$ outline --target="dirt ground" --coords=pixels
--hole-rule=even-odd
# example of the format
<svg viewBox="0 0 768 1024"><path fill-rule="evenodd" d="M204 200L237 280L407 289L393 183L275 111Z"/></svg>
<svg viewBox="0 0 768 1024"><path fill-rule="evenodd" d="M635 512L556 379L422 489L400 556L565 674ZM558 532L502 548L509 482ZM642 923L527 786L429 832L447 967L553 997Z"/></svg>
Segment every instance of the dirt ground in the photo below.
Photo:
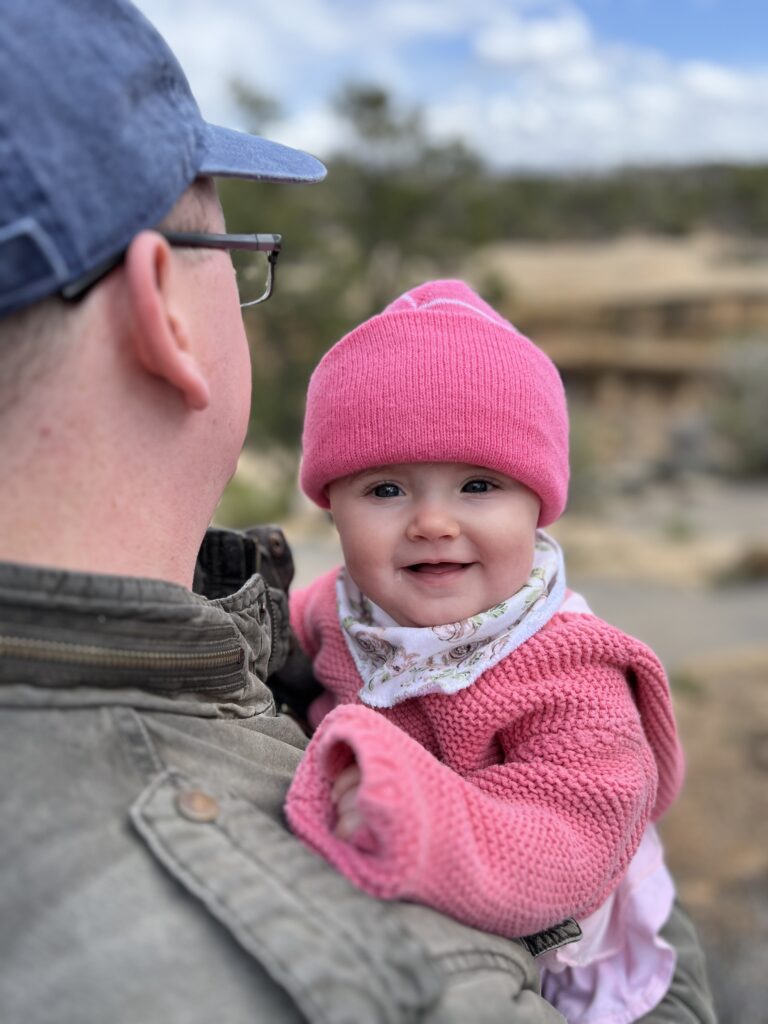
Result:
<svg viewBox="0 0 768 1024"><path fill-rule="evenodd" d="M663 835L669 861L683 899L698 923L707 947L711 980L719 1005L722 1024L764 1024L768 1019L768 752L768 657L763 655L691 663L684 687L679 686L675 695L678 719L687 757L688 775L683 795L664 821Z"/></svg>

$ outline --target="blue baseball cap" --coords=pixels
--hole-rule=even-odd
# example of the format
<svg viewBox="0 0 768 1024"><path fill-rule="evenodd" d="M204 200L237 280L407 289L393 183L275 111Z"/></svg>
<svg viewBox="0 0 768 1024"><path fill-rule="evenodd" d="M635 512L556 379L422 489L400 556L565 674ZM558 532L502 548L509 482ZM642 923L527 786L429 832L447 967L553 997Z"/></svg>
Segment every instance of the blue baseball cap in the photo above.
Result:
<svg viewBox="0 0 768 1024"><path fill-rule="evenodd" d="M229 176L272 182L318 182L326 175L323 164L310 155L262 138L205 123L180 65L161 36L129 0L3 0L0 21L0 317L57 292L126 248L137 232L158 224L197 176Z"/></svg>

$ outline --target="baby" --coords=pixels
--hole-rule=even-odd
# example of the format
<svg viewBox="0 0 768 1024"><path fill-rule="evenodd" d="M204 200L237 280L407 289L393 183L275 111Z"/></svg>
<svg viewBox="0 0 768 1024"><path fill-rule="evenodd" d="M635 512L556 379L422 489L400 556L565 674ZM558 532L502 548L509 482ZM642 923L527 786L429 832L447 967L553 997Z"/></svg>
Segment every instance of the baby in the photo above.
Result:
<svg viewBox="0 0 768 1024"><path fill-rule="evenodd" d="M674 973L674 953L659 935L674 897L653 824L674 800L682 780L682 763L666 676L652 650L593 615L582 598L567 589L561 548L542 530L564 511L568 479L568 420L562 382L549 358L460 281L437 281L414 288L337 343L315 369L308 391L301 482L306 495L333 514L346 564L292 597L291 622L325 690L309 714L318 727L289 792L286 809L293 831L360 887L377 896L423 902L479 928L527 940L541 957L544 994L571 1023L635 1021L661 1000Z"/></svg>

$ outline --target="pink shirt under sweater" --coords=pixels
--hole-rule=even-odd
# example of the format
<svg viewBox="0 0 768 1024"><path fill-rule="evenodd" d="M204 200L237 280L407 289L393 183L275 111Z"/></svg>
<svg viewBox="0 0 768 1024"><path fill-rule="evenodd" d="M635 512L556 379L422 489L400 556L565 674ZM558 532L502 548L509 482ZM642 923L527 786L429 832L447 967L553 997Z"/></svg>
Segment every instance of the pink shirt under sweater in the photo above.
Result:
<svg viewBox="0 0 768 1024"><path fill-rule="evenodd" d="M663 860L663 850L652 824L646 831L625 875L607 901L590 917L580 922L583 934L579 941L544 954L536 962L542 970L542 994L554 1005L570 1024L632 1024L656 1006L668 991L675 970L676 953L659 934L671 911L674 898L674 885Z"/></svg>
<svg viewBox="0 0 768 1024"><path fill-rule="evenodd" d="M682 765L666 678L657 657L644 645L591 615L558 613L540 631L465 689L453 695L433 694L376 711L358 704L360 681L337 619L334 571L292 598L292 621L302 644L314 661L315 673L341 705L326 716L313 738L289 792L286 810L294 831L359 886L377 896L421 901L475 926L512 937L532 933L570 916L583 920L604 904L624 876L647 828L670 805L681 783ZM363 772L359 800L369 827L350 844L333 836L332 780L354 756Z"/></svg>

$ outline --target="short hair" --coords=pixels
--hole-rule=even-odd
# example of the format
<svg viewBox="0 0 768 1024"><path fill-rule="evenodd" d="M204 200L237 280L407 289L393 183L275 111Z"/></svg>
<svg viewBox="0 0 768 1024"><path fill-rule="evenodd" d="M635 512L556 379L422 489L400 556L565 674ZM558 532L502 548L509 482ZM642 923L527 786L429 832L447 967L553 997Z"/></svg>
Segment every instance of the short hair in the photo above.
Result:
<svg viewBox="0 0 768 1024"><path fill-rule="evenodd" d="M201 177L196 179L182 195L164 219L156 226L159 230L174 231L184 231L205 230L210 213L211 205L218 205L219 200L213 179L209 177Z"/></svg>
<svg viewBox="0 0 768 1024"><path fill-rule="evenodd" d="M56 294L0 319L0 420L54 363L54 355L60 356L63 347L76 341L77 328L81 321L81 309L78 303L68 302ZM212 178L197 178L182 195L163 221L156 226L159 230L189 231L204 230L208 225L212 203L219 203ZM204 250L196 250L189 258L206 258L209 254Z"/></svg>

